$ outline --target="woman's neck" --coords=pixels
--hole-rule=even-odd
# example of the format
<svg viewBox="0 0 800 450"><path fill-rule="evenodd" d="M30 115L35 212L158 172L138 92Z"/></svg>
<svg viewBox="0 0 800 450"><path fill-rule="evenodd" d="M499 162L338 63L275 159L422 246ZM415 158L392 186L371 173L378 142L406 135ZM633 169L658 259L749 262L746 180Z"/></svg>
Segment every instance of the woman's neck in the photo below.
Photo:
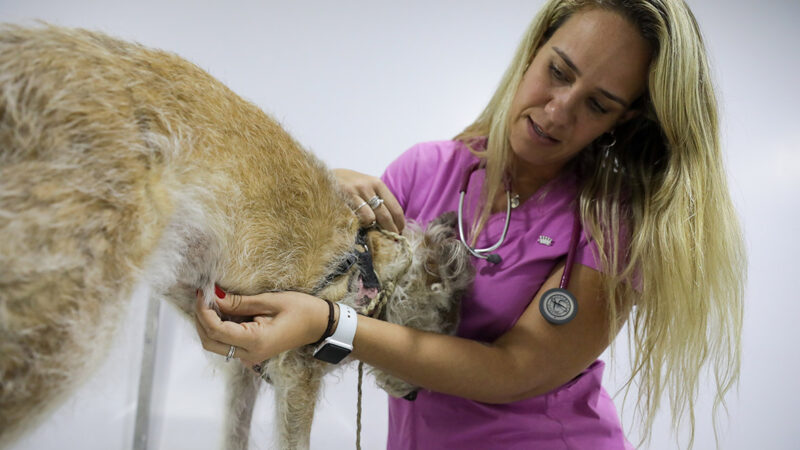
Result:
<svg viewBox="0 0 800 450"><path fill-rule="evenodd" d="M570 162L545 166L533 165L519 159L512 155L513 161L510 168L511 184L511 195L518 198L519 204L523 203L536 194L541 188L554 179L560 176L562 172L570 167ZM507 210L507 198L505 189L500 189L492 202L492 206L491 213Z"/></svg>

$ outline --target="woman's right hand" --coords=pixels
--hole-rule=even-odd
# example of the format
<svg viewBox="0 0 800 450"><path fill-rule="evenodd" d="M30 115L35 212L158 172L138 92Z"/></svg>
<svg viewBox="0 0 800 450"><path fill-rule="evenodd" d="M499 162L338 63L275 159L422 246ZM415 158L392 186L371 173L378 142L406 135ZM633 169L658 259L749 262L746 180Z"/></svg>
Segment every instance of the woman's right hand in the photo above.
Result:
<svg viewBox="0 0 800 450"><path fill-rule="evenodd" d="M315 342L323 333L327 324L329 309L325 302L318 298L299 292L280 292L246 296L224 292L219 288L215 297L216 305L221 313L237 320L222 320L218 312L205 303L202 291L198 290L195 313L197 330L205 349L223 356L227 355L232 346L236 347L234 356L248 366L252 366L285 351Z"/></svg>
<svg viewBox="0 0 800 450"><path fill-rule="evenodd" d="M404 213L398 201L380 178L346 169L334 169L333 172L339 183L350 197L350 205L354 210L362 226L367 226L376 223L386 230L398 233L402 232L405 225ZM373 210L366 202L375 196L383 199L383 203Z"/></svg>

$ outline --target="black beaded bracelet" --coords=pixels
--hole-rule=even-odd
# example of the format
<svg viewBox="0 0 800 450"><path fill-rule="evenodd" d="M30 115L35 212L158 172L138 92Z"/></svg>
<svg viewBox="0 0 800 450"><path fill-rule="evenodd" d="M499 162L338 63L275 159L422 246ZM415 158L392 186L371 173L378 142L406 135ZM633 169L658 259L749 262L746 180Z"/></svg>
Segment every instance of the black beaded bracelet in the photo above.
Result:
<svg viewBox="0 0 800 450"><path fill-rule="evenodd" d="M334 321L334 308L332 302L326 299L322 299L328 304L329 309L329 313L327 326L325 331L320 339L311 345L316 346L323 342L324 340L332 335L332 329Z"/></svg>

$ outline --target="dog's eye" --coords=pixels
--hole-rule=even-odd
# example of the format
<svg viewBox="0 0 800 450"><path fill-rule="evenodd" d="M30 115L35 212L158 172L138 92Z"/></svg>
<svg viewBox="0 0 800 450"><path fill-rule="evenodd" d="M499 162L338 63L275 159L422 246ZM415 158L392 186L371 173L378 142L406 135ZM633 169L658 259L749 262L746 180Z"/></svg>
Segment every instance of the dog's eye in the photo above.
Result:
<svg viewBox="0 0 800 450"><path fill-rule="evenodd" d="M336 277L340 276L344 274L356 263L358 259L357 255L350 253L340 264L337 268L332 275Z"/></svg>
<svg viewBox="0 0 800 450"><path fill-rule="evenodd" d="M349 253L339 264L335 270L327 275L322 281L312 292L316 293L323 289L335 280L348 272L358 260L358 256L354 253Z"/></svg>
<svg viewBox="0 0 800 450"><path fill-rule="evenodd" d="M325 280L325 284L329 283L348 272L353 265L358 261L357 255L353 253L349 253L340 263L334 271L327 276Z"/></svg>

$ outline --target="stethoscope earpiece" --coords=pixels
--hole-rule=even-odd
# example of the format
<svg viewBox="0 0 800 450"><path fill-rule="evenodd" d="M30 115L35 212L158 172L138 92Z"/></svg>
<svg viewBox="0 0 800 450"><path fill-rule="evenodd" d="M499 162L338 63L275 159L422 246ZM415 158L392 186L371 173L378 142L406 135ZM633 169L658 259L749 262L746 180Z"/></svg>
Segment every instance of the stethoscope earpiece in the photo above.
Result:
<svg viewBox="0 0 800 450"><path fill-rule="evenodd" d="M489 254L486 258L489 263L494 264L499 264L502 260L502 258L497 254Z"/></svg>
<svg viewBox="0 0 800 450"><path fill-rule="evenodd" d="M567 289L559 288L554 288L547 291L542 295L539 305L540 311L544 318L552 324L561 325L570 321L576 316L578 307L576 298Z"/></svg>

